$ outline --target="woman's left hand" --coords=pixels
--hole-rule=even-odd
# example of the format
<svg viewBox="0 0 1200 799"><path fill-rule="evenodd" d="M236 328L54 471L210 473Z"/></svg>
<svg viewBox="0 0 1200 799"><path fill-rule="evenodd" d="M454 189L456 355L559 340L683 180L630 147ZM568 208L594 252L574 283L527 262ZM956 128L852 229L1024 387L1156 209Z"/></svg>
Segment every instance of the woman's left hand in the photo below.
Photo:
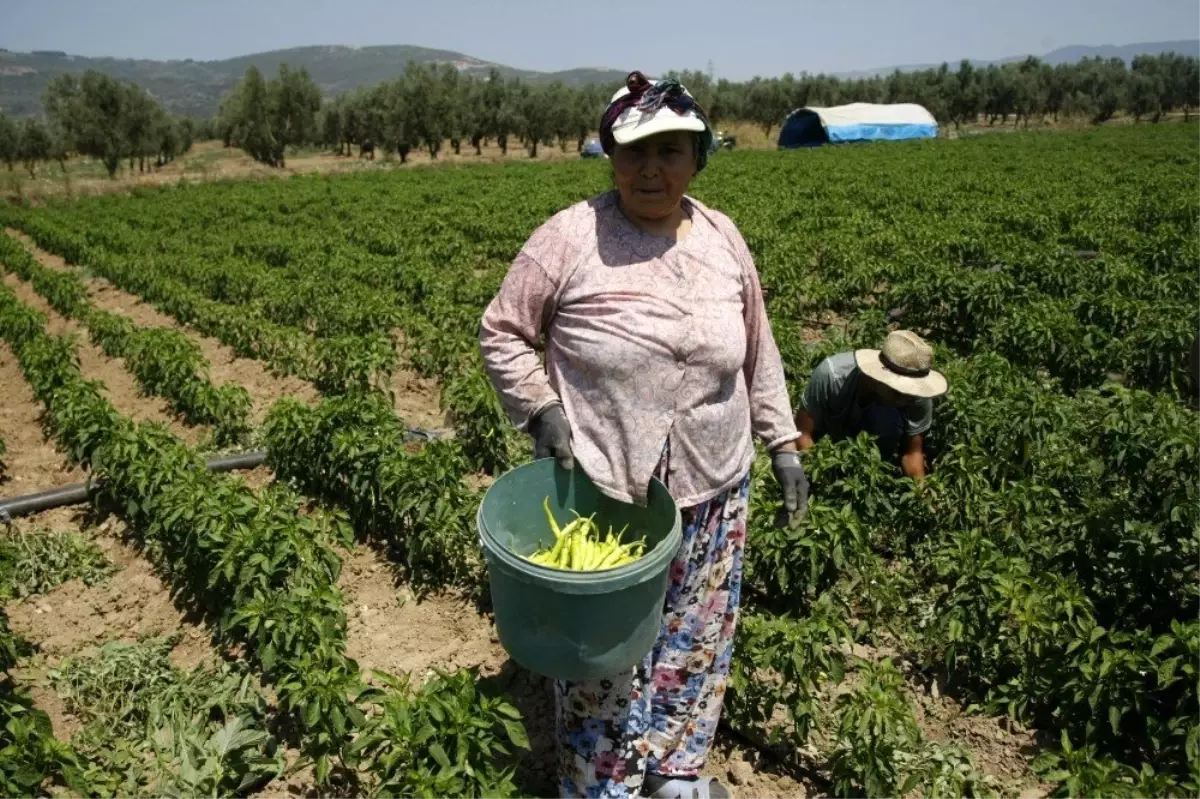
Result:
<svg viewBox="0 0 1200 799"><path fill-rule="evenodd" d="M783 512L779 515L785 523L794 523L806 516L808 505L809 483L800 460L799 454L794 448L776 450L772 457L772 471L782 491L784 502Z"/></svg>

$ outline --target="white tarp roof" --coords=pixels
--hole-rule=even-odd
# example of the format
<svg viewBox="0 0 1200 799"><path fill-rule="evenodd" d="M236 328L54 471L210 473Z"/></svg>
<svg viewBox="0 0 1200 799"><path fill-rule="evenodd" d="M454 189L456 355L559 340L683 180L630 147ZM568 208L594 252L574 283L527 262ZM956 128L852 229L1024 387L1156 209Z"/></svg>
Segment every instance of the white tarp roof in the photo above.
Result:
<svg viewBox="0 0 1200 799"><path fill-rule="evenodd" d="M817 114L826 128L856 125L937 125L936 121L930 112L920 105L913 103L883 104L863 103L854 103L845 105L830 107L808 107L804 109Z"/></svg>

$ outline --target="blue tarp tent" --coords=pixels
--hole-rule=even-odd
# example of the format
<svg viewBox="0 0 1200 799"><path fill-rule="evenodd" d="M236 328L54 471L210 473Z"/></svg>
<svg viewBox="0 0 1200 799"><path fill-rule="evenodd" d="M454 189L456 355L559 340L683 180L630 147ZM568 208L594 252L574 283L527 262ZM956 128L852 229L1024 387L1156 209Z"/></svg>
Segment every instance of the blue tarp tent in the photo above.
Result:
<svg viewBox="0 0 1200 799"><path fill-rule="evenodd" d="M831 143L932 138L937 136L937 122L924 107L917 104L886 104L854 103L835 107L804 107L792 111L784 121L779 134L778 147L782 149L817 146Z"/></svg>

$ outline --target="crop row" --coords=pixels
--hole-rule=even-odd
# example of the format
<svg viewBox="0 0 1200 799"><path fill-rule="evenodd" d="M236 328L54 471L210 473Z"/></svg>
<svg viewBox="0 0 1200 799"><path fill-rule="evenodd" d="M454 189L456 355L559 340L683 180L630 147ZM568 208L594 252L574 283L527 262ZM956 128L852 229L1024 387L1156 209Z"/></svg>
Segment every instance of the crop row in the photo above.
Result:
<svg viewBox="0 0 1200 799"><path fill-rule="evenodd" d="M963 355L977 348L998 351L1030 372L1045 369L1070 389L1099 386L1115 372L1130 386L1187 394L1183 356L1200 326L1200 315L1187 299L1197 291L1197 203L1186 166L1196 158L1186 152L1190 127L1152 131L1099 131L1060 141L1041 137L965 142L947 147L855 154L800 153L781 165L774 155L748 153L714 166L697 182L697 194L735 216L758 259L775 310L853 312L865 302L906 308L908 321L951 343ZM174 195L182 212L166 215L144 202L99 201L77 210L55 209L86 241L111 253L138 257L218 301L244 305L270 321L326 335L382 333L407 324L408 310L421 308L421 285L412 297L405 280L444 279L446 264L454 264L454 283L468 291L481 269L487 286L535 222L556 209L541 192L520 192L527 171L497 187L460 171L449 176L299 182L284 203L239 186L205 193L214 204L200 212L189 190ZM578 200L604 185L590 164L559 167L562 178L544 184L559 198ZM756 188L761 167L794 187L782 201ZM432 210L409 225L391 222L413 218L410 195ZM810 169L822 175L817 186L804 183Z"/></svg>
<svg viewBox="0 0 1200 799"><path fill-rule="evenodd" d="M200 295L194 287L169 277L171 270L142 248L137 256L118 255L128 248L119 246L112 252L90 245L52 220L23 216L18 223L38 244L152 302L163 311L231 345L241 354L261 358L278 371L310 377L327 394L366 393L383 387L398 358L390 328L397 327L404 333L409 361L424 375L444 381L443 404L451 410L457 435L470 466L490 472L508 467L519 455L512 430L482 368L464 309L474 309L483 295L479 280L469 284L470 298L465 304L442 296L449 281L432 281L439 286L425 286L429 271L413 269L416 285L372 291L370 300L357 296L346 297L327 280L316 290L323 300L299 303L307 315L300 318L284 312L270 298L288 297L290 301L307 296L305 287L283 275L276 275L269 291L264 283L254 283L263 306L257 311ZM341 312L357 314L365 307L379 307L374 319L385 329L362 333L339 333L327 336L330 319L340 329ZM232 275L243 277L255 268L230 269ZM111 247L118 236L111 231L101 238ZM232 285L236 277L219 282Z"/></svg>
<svg viewBox="0 0 1200 799"><path fill-rule="evenodd" d="M851 614L866 621L853 638L886 638L959 698L1065 736L1063 749L1038 761L1047 777L1077 792L1189 793L1200 780L1195 666L1200 609L1193 562L1200 551L1194 412L1179 397L1187 382L1179 359L1197 328L1196 311L1180 299L1196 292L1195 154L1189 128L1055 136L995 137L939 145L779 154L742 153L712 164L696 183L697 195L734 217L755 254L794 397L822 355L880 342L888 328L885 309L904 305L904 322L928 334L953 388L939 402L928 443L933 471L922 491L896 477L867 441L821 443L805 457L815 488L808 520L794 531L773 530L774 487L757 473L748 564L763 616L744 627L733 713L744 724L770 728L770 707L787 707L793 744L806 739ZM592 163L292 180L284 184L214 185L14 213L13 221L44 245L144 296L166 281L178 295L240 313L248 325L302 341L306 353L328 341L403 333L404 355L421 373L441 379L459 439L436 458L405 452L398 424L377 401L349 396L314 410L283 406L270 417L276 467L310 491L346 507L359 530L384 535L410 564L446 580L471 580L476 570L467 526L474 497L458 488L465 468L501 469L523 457L478 362L477 319L525 236L554 211L607 186L605 172ZM834 758L861 789L886 753L863 742ZM871 677L882 708L893 707L898 740L907 729L886 672ZM400 476L425 488L417 501L374 488ZM892 764L916 756L908 744L887 756ZM750 682L760 666L788 679ZM900 791L899 765L885 779ZM811 329L831 322L816 342Z"/></svg>
<svg viewBox="0 0 1200 799"><path fill-rule="evenodd" d="M325 785L337 764L392 790L470 795L512 793L511 770L498 761L524 741L517 714L509 705L481 694L468 674L443 677L418 688L384 674L389 688L365 687L357 664L345 654L345 614L336 582L341 563L337 550L351 542L348 525L340 514L312 517L303 513L300 498L287 489L271 486L260 497L235 478L206 471L201 457L159 426L134 423L118 414L101 394L98 385L81 377L71 339L46 335L43 316L18 302L7 286L0 289L0 334L12 347L36 395L45 406L47 424L60 448L76 463L89 466L100 488L98 502L121 512L150 548L181 591L215 615L220 640L244 645L251 660L274 685L281 710L297 728L302 750L315 763L318 782Z"/></svg>
<svg viewBox="0 0 1200 799"><path fill-rule="evenodd" d="M1069 231L1056 240L1028 240L1014 234L999 235L978 223L977 199L963 197L961 209L938 209L949 217L934 217L935 225L891 209L887 218L861 217L849 201L839 221L792 239L792 247L807 239L819 243L801 247L788 264L764 263L763 277L773 314L809 323L827 309L852 317L865 307L902 311L902 322L965 356L982 349L1000 353L1030 374L1045 372L1058 379L1067 391L1102 385L1115 374L1131 387L1187 395L1186 351L1200 327L1200 311L1191 298L1200 292L1200 227L1174 234L1169 265L1134 247L1123 250L1113 241L1106 241L1113 251L1082 250ZM1003 218L1004 205L994 209L989 193L989 213ZM782 330L782 337L799 336L799 330ZM894 230L907 230L913 234L900 240ZM753 218L757 207L744 211Z"/></svg>
<svg viewBox="0 0 1200 799"><path fill-rule="evenodd" d="M1194 304L1190 299L1188 281L1142 276L1144 282L1165 296L1153 298L1126 297L1106 289L1057 298L1034 288L1022 269L995 266L986 271L945 265L938 268L926 268L911 278L897 283L888 296L888 305L905 309L904 323L924 330L939 340L955 342L956 349L965 354L978 349L992 349L1032 372L1041 369L1060 380L1066 390L1102 385L1110 375L1117 374L1126 385L1185 395L1196 385L1186 372L1186 354L1200 329ZM1103 270L1103 265L1063 259L1055 267L1061 272Z"/></svg>
<svg viewBox="0 0 1200 799"><path fill-rule="evenodd" d="M457 441L431 441L419 450L406 441L406 428L385 397L375 392L328 399L314 407L284 399L271 408L263 430L269 464L280 478L290 481L304 492L345 509L359 534L385 542L392 559L404 565L410 581L418 587L453 586L481 587L483 580L472 511L480 499L461 482L469 469Z"/></svg>
<svg viewBox="0 0 1200 799"><path fill-rule="evenodd" d="M262 359L276 374L297 376L311 381L326 393L339 393L384 385L396 362L395 345L385 333L317 338L298 328L277 324L245 308L214 300L171 276L169 270L146 258L127 258L93 247L73 231L38 218L21 216L20 226L38 245L64 257L73 264L105 278L124 290L137 294L160 310L229 346L237 355Z"/></svg>
<svg viewBox="0 0 1200 799"><path fill-rule="evenodd" d="M1091 787L1135 795L1189 794L1200 779L1196 767L1200 733L1196 662L1200 655L1200 594L1193 567L1200 550L1200 500L1195 482L1184 478L1197 464L1196 415L1169 397L1114 386L1065 397L991 353L959 360L939 352L954 389L940 408L933 437L934 471L921 488L896 476L868 439L818 444L805 459L814 490L807 519L796 530L774 531L766 504L752 514L747 558L752 580L770 596L799 599L803 614L833 591L869 621L869 636L900 640L918 664L959 696L1044 730L1059 730L1081 752L1067 771ZM877 336L866 334L858 341L835 337L826 347L866 346ZM792 369L808 370L822 354L820 348ZM775 499L765 484L758 500ZM1049 775L1064 772L1044 762Z"/></svg>
<svg viewBox="0 0 1200 799"><path fill-rule="evenodd" d="M92 305L82 280L74 273L54 270L40 265L14 238L0 236L0 266L30 282L38 293L62 314L78 320L88 327L91 338L111 357L121 357L147 393L165 397L177 413L190 425L214 425L214 441L219 446L240 442L248 432L248 419L251 403L248 391L240 385L215 386L207 376L208 364L198 346L181 332L164 328L140 328L124 317L101 310Z"/></svg>

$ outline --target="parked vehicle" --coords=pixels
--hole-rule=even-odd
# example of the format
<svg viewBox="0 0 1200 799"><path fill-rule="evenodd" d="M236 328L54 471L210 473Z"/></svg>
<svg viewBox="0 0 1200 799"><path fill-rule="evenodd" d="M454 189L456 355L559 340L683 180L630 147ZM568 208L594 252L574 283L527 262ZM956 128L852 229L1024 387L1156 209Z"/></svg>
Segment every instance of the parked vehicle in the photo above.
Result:
<svg viewBox="0 0 1200 799"><path fill-rule="evenodd" d="M722 149L732 150L736 147L736 135L728 135L718 129L714 134L710 150L710 154L714 153Z"/></svg>
<svg viewBox="0 0 1200 799"><path fill-rule="evenodd" d="M580 152L581 158L607 158L598 139L589 139Z"/></svg>

